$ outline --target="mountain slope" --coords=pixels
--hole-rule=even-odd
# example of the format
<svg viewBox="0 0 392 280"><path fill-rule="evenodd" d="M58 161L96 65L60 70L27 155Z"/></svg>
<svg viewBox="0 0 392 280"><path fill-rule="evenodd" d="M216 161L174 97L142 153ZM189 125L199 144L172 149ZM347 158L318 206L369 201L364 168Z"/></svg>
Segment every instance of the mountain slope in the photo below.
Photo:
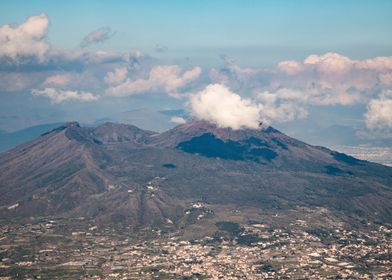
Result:
<svg viewBox="0 0 392 280"><path fill-rule="evenodd" d="M235 130L219 128L204 121L192 121L160 134L142 130L134 126L119 124L107 123L95 128L84 128L73 122L53 130L32 141L0 155L0 217L25 217L43 215L83 216L103 222L124 223L136 228L151 225L179 228L198 222L199 216L208 219L226 213L221 209L251 209L283 211L303 207L324 207L344 216L392 222L392 168L360 160L320 147L311 146L289 137L270 127L253 130ZM192 207L200 201L204 207Z"/></svg>
<svg viewBox="0 0 392 280"><path fill-rule="evenodd" d="M91 139L85 138L85 130L74 123L56 129L36 139L1 155L0 160L1 169L0 176L0 190L2 194L0 204L20 203L21 215L36 212L44 214L55 212L68 211L77 205L81 199L95 193L104 191L107 176L96 164L89 146ZM85 141L82 145L80 141Z"/></svg>

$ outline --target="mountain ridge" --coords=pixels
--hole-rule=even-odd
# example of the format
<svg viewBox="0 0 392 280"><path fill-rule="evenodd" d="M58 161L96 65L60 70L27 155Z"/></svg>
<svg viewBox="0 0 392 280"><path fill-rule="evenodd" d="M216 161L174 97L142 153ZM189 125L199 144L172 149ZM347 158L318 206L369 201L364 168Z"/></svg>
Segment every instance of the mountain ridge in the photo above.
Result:
<svg viewBox="0 0 392 280"><path fill-rule="evenodd" d="M364 161L321 147L312 146L287 136L275 129L266 127L255 130L234 130L218 127L203 121L191 121L162 133L157 133L140 129L131 125L107 123L94 128L82 127L77 122L71 122L50 131L33 140L0 155L0 190L3 194L0 200L0 217L6 218L38 216L42 215L85 216L104 223L111 222L125 223L136 228L148 225L163 225L176 228L199 222L194 216L185 213L192 203L199 201L218 208L229 205L246 209L290 209L294 207L325 207L348 215L391 222L392 207L389 202L392 197L392 168ZM195 210L194 214L211 217L220 215L206 210ZM11 205L19 205L14 208L8 209Z"/></svg>

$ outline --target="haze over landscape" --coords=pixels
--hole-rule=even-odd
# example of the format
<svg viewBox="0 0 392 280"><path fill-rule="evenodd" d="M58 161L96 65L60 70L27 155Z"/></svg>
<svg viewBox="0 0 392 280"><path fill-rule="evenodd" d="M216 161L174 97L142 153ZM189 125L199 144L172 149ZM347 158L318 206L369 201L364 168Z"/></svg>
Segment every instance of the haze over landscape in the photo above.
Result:
<svg viewBox="0 0 392 280"><path fill-rule="evenodd" d="M392 273L392 164L392 2L388 1L176 1L17 1L2 1L0 14L0 279L88 279L261 279L390 278Z"/></svg>

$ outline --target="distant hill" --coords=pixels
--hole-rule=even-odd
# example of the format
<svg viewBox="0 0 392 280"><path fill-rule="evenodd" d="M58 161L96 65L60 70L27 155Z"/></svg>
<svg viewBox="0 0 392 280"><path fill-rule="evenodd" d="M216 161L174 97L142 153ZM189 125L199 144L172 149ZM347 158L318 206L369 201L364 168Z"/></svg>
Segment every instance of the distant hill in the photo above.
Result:
<svg viewBox="0 0 392 280"><path fill-rule="evenodd" d="M28 142L0 155L0 218L10 219L44 215L81 216L103 223L124 223L136 229L146 226L167 227L174 229L186 228L202 219L207 221L224 217L226 212L238 209L242 211L264 210L287 211L300 207L319 207L328 209L346 221L354 223L358 219L392 222L392 168L354 158L322 147L312 146L290 137L271 127L265 127L254 130L236 130L221 128L204 121L190 121L162 133L143 130L131 125L106 123L94 128L81 127L78 123L69 123L56 128Z"/></svg>
<svg viewBox="0 0 392 280"><path fill-rule="evenodd" d="M26 142L36 137L45 132L61 125L61 123L51 123L49 124L45 124L34 126L13 132L0 131L0 152L5 151L18 145Z"/></svg>

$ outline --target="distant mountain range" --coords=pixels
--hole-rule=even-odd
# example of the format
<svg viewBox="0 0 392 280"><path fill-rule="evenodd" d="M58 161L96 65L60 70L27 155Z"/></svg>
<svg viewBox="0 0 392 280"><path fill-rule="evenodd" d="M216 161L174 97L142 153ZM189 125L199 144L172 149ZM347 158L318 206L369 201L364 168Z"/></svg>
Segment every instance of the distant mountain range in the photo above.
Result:
<svg viewBox="0 0 392 280"><path fill-rule="evenodd" d="M51 124L46 124L29 127L24 129L13 132L0 131L0 152L5 151L18 145L26 142L36 137L45 132L61 125L61 123L49 123Z"/></svg>
<svg viewBox="0 0 392 280"><path fill-rule="evenodd" d="M183 228L196 223L201 219L209 219L226 211L265 210L284 211L300 207L320 207L332 211L348 221L375 220L392 223L392 168L354 158L322 147L312 146L290 137L271 127L261 127L256 130L234 130L227 128L219 128L205 121L189 121L184 124L161 133L144 130L132 125L107 123L94 127L81 127L76 121L55 128L28 142L0 155L0 218L7 219L24 218L51 215L66 217L82 216L100 223L124 223L136 229L151 226Z"/></svg>

